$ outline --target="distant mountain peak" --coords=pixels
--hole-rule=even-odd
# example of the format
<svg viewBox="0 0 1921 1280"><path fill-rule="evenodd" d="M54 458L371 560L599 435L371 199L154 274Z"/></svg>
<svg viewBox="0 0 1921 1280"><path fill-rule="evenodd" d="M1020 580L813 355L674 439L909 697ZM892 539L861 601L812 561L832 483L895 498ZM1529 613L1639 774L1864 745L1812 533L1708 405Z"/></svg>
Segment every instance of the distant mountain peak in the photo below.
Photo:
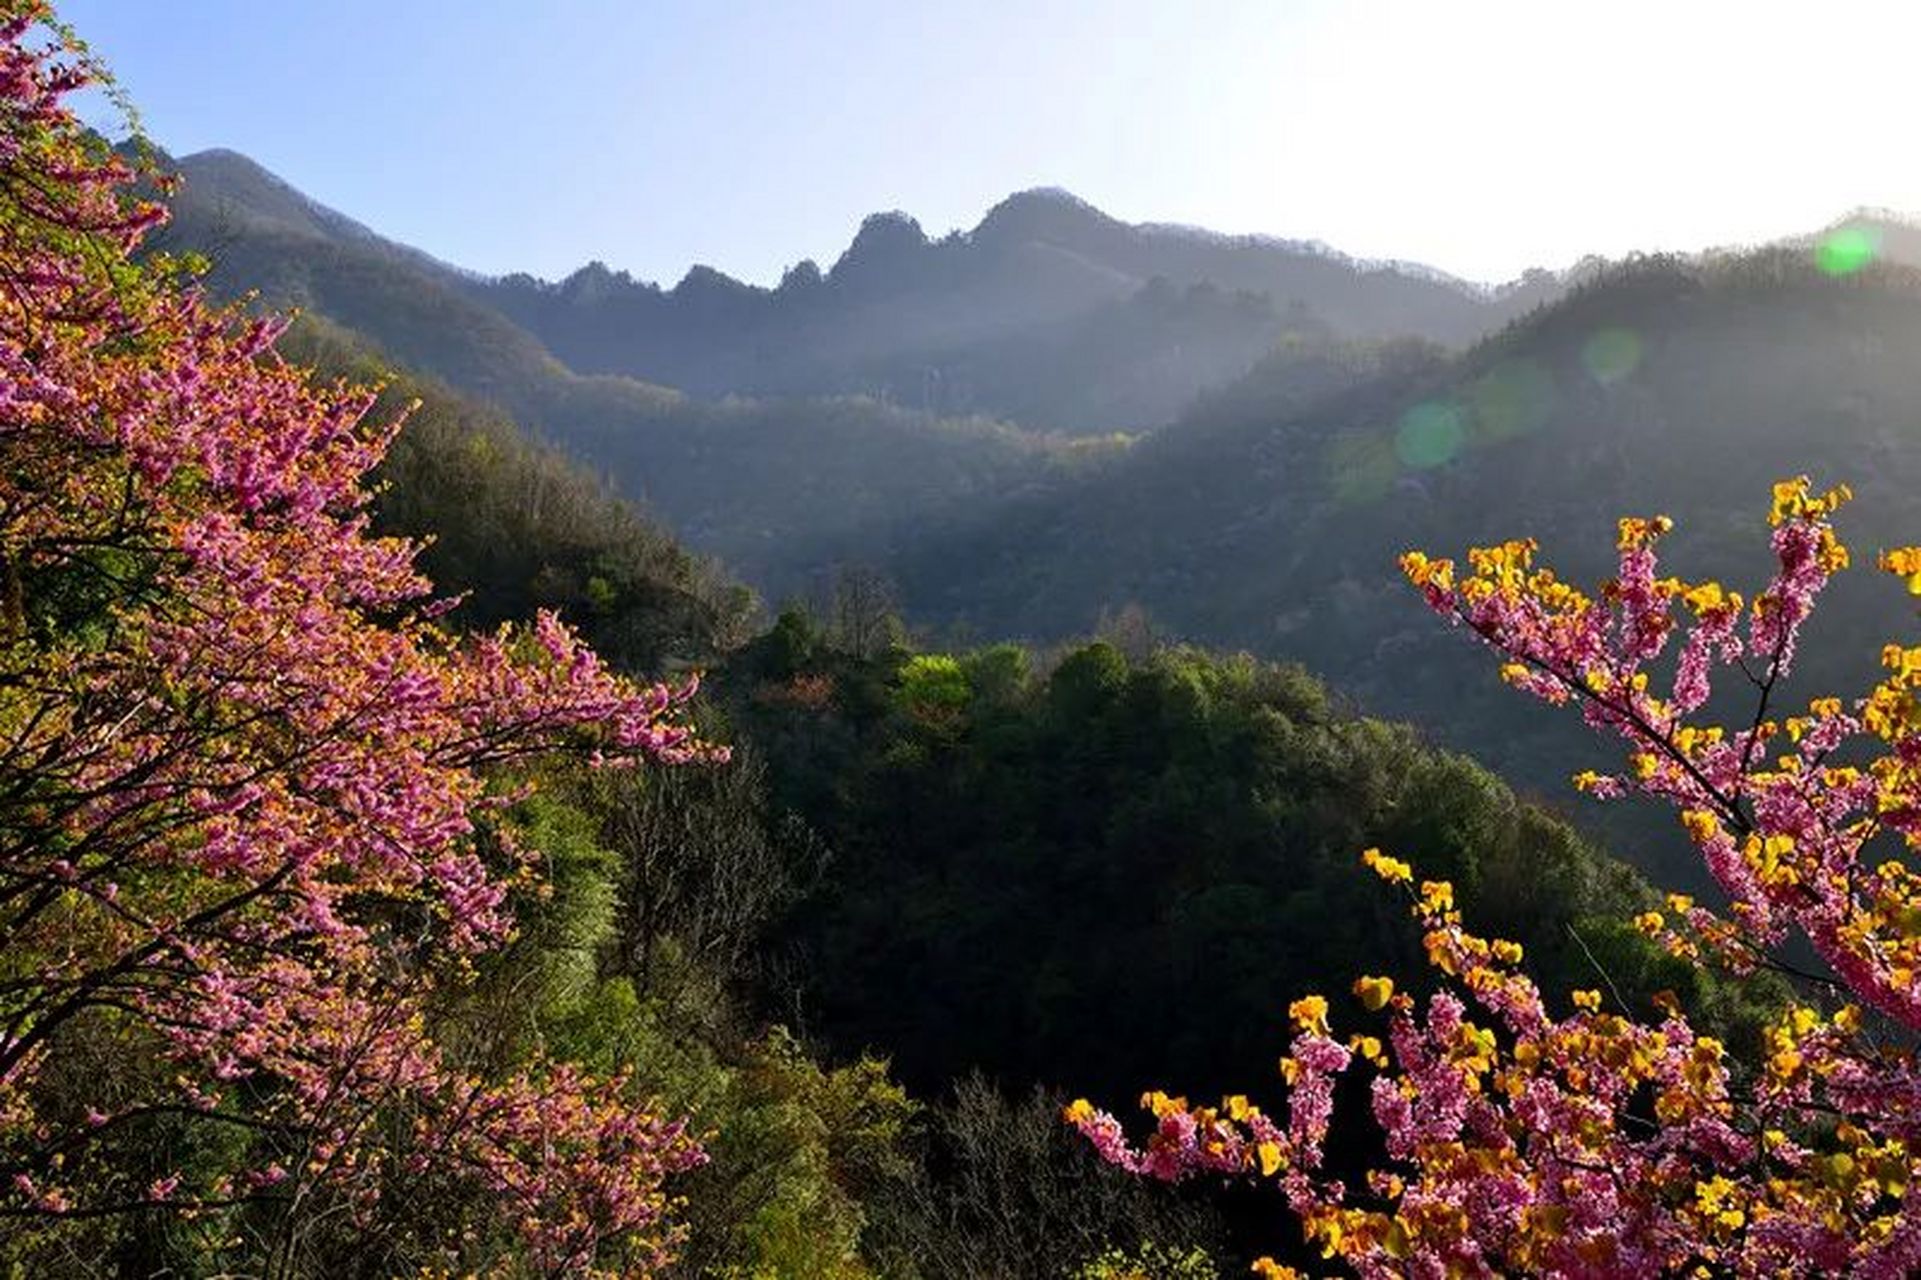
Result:
<svg viewBox="0 0 1921 1280"><path fill-rule="evenodd" d="M257 171L262 174L268 174L267 170L256 161L242 153L230 148L216 146L194 152L182 158L183 162L191 162L211 165L216 164L226 165L235 164Z"/></svg>
<svg viewBox="0 0 1921 1280"><path fill-rule="evenodd" d="M780 291L789 292L816 290L823 282L823 274L815 261L809 258L795 263L785 271L778 287Z"/></svg>
<svg viewBox="0 0 1921 1280"><path fill-rule="evenodd" d="M1828 224L1829 230L1851 225L1868 224L1912 228L1921 225L1921 217L1914 213L1881 206L1860 205Z"/></svg>
<svg viewBox="0 0 1921 1280"><path fill-rule="evenodd" d="M1913 212L1882 207L1858 206L1813 232L1784 239L1779 243L1790 248L1812 251L1825 244L1831 244L1840 233L1851 233L1866 237L1867 253L1863 261L1878 260L1921 269L1921 216Z"/></svg>
<svg viewBox="0 0 1921 1280"><path fill-rule="evenodd" d="M1085 200L1062 188L1049 186L1032 188L1011 194L991 208L976 227L971 238L978 242L1010 241L1075 242L1094 235L1111 233L1124 225Z"/></svg>
<svg viewBox="0 0 1921 1280"><path fill-rule="evenodd" d="M310 197L250 157L228 148L209 148L178 159L174 165L190 186L219 192L238 209L254 217L327 238L344 237L372 242L380 238L366 226Z"/></svg>
<svg viewBox="0 0 1921 1280"><path fill-rule="evenodd" d="M1028 208L1068 208L1094 214L1106 220L1106 215L1090 202L1062 187L1054 185L1043 185L1013 192L990 210L987 216L991 217L998 211Z"/></svg>
<svg viewBox="0 0 1921 1280"><path fill-rule="evenodd" d="M867 215L862 221L848 252L854 253L866 248L903 246L924 247L928 240L918 220L906 212L896 209Z"/></svg>
<svg viewBox="0 0 1921 1280"><path fill-rule="evenodd" d="M633 278L625 271L614 270L601 260L595 259L574 271L555 286L560 294L580 303L593 303L621 294L638 287Z"/></svg>
<svg viewBox="0 0 1921 1280"><path fill-rule="evenodd" d="M244 224L266 225L299 235L365 248L400 257L464 280L480 280L480 274L437 258L426 251L386 238L359 221L310 196L252 158L234 150L215 147L170 160L163 158L185 181L186 189L174 203L200 204L209 215L221 221L230 235Z"/></svg>
<svg viewBox="0 0 1921 1280"><path fill-rule="evenodd" d="M906 212L895 210L867 215L851 243L828 274L837 282L888 283L904 271L930 246L920 223Z"/></svg>
<svg viewBox="0 0 1921 1280"><path fill-rule="evenodd" d="M675 298L686 298L696 296L730 297L764 292L706 264L694 264L671 292Z"/></svg>

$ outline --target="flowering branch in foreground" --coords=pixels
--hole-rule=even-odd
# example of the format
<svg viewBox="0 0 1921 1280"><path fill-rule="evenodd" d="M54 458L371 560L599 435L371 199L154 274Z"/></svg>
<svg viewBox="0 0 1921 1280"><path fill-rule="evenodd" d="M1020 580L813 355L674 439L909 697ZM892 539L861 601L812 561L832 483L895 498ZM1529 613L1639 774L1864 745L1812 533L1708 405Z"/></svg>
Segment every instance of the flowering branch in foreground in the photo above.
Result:
<svg viewBox="0 0 1921 1280"><path fill-rule="evenodd" d="M1921 1271L1921 1079L1913 1049L1921 1023L1921 883L1908 861L1921 842L1921 648L1886 647L1886 678L1855 701L1817 697L1798 715L1775 710L1803 626L1828 579L1850 562L1830 523L1847 489L1815 493L1803 477L1776 486L1771 517L1775 574L1750 600L1717 584L1660 576L1656 549L1668 519L1621 520L1618 573L1590 596L1537 565L1531 540L1471 551L1466 568L1412 551L1401 566L1432 607L1498 650L1507 682L1553 704L1577 704L1587 724L1626 746L1622 773L1582 773L1576 786L1602 799L1641 793L1668 801L1729 902L1719 914L1678 895L1634 923L1678 958L1741 972L1777 967L1781 944L1803 939L1829 971L1766 1029L1763 1061L1740 1064L1664 997L1662 1021L1646 1025L1604 1008L1599 992L1574 991L1568 1015L1553 1017L1513 943L1467 933L1447 882L1418 882L1411 865L1370 849L1366 865L1408 894L1442 988L1421 1003L1380 977L1361 977L1353 994L1378 1024L1337 1039L1323 997L1295 1001L1285 1126L1235 1096L1214 1109L1151 1093L1156 1129L1136 1148L1113 1117L1077 1101L1066 1115L1111 1162L1161 1179L1206 1174L1274 1177L1311 1243L1363 1276L1913 1275ZM1386 1162L1351 1187L1323 1173L1334 1083L1365 1063ZM1754 690L1753 718L1732 727L1699 722L1716 675L1731 672ZM1879 564L1921 594L1921 547L1884 552ZM1670 676L1658 680L1652 666L1678 642ZM1255 1270L1279 1277L1292 1271L1264 1258Z"/></svg>
<svg viewBox="0 0 1921 1280"><path fill-rule="evenodd" d="M627 1084L534 1060L500 1078L474 1079L448 1062L429 1029L432 994L512 933L511 889L537 874L537 854L512 842L495 765L563 752L617 764L711 758L680 717L694 684L638 686L610 672L556 618L466 643L444 631L409 542L369 536L365 482L400 423L369 423L370 391L316 388L272 351L279 324L210 306L165 265L141 266L131 255L163 211L130 195L136 174L80 127L63 102L93 71L36 0L0 0L0 1221L86 1219L122 1211L320 1204L366 1215L393 1185L431 1173L467 1181L521 1237L541 1274L589 1272L603 1257L645 1271L672 1245L662 1178L702 1158L682 1123L655 1116ZM128 1134L160 1114L233 1136L225 1164L207 1159L135 1181L127 1171ZM102 1057L128 1068L93 1079L81 1064Z"/></svg>

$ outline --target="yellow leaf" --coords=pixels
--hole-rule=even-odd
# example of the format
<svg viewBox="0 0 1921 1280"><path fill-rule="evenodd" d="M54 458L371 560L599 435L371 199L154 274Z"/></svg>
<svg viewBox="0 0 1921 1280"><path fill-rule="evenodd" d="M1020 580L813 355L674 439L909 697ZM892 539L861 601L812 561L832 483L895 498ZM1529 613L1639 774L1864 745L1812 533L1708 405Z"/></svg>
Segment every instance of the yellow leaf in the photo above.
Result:
<svg viewBox="0 0 1921 1280"><path fill-rule="evenodd" d="M1364 976L1353 983L1353 990L1368 1011L1379 1012L1394 995L1394 982L1389 976Z"/></svg>
<svg viewBox="0 0 1921 1280"><path fill-rule="evenodd" d="M1289 1016L1300 1030L1307 1033L1326 1034L1328 1005L1324 997L1317 995L1309 995L1295 1001L1289 1007Z"/></svg>

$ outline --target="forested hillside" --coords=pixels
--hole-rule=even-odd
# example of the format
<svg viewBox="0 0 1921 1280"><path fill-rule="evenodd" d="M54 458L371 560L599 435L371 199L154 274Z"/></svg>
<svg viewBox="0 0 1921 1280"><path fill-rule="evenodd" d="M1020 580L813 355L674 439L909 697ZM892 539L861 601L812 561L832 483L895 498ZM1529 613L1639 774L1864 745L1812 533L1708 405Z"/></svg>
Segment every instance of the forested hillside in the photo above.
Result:
<svg viewBox="0 0 1921 1280"><path fill-rule="evenodd" d="M555 359L536 338L491 307L469 298L464 275L316 206L241 156L216 151L179 163L184 181L156 247L208 258L207 285L224 297L256 296L267 305L308 309L361 336L395 359L507 413L611 478L623 495L644 503L681 538L770 592L805 589L818 567L845 560L875 564L913 527L943 523L1000 495L1046 486L1117 453L1125 441L1107 436L1077 440L1047 436L983 417L943 418L864 397L696 402L671 389L625 376L578 374Z"/></svg>
<svg viewBox="0 0 1921 1280"><path fill-rule="evenodd" d="M111 145L71 110L104 69L42 0L0 0L0 1273L10 1276L784 1280L1289 1280L1334 1266L1368 1277L1921 1275L1921 649L1910 645L1921 584L1921 232L1867 211L1774 248L1600 263L1495 289L1295 242L1121 222L1056 189L1023 191L940 240L902 213L870 216L829 270L803 262L770 290L698 266L669 291L595 264L560 282L474 276L314 202L238 153Z"/></svg>
<svg viewBox="0 0 1921 1280"><path fill-rule="evenodd" d="M1118 1098L1149 1078L1203 1096L1264 1067L1284 1046L1286 1031L1271 1015L1273 990L1311 986L1318 971L1345 973L1367 963L1418 983L1419 940L1389 901L1353 873L1358 848L1420 848L1426 871L1455 881L1478 924L1523 941L1542 968L1574 983L1604 967L1628 990L1649 992L1690 978L1646 953L1621 923L1650 901L1645 884L1467 758L1434 750L1409 728L1344 713L1305 671L1183 649L1143 651L1133 659L1105 641L1040 655L1008 644L956 654L893 652L862 660L792 612L730 662L720 681L740 738L762 746L776 802L793 806L836 852L820 891L793 923L812 955L818 1027L843 1043L887 1047L907 1082L927 1088L970 1066L1010 1081L1075 1082Z"/></svg>
<svg viewBox="0 0 1921 1280"><path fill-rule="evenodd" d="M318 317L305 317L279 341L283 356L312 369L316 380L337 379L381 387L373 414L405 414L406 424L376 471L378 527L423 542L420 563L440 589L467 595L458 617L468 625L488 627L553 608L581 626L599 651L634 671L705 665L743 640L754 621L755 599L719 563L688 552L670 533L554 447L532 441L507 417L433 380L400 370L364 340Z"/></svg>
<svg viewBox="0 0 1921 1280"><path fill-rule="evenodd" d="M690 1258L846 1256L929 1275L1056 1276L1114 1240L1256 1252L1285 1247L1287 1236L1241 1202L1127 1196L1099 1183L1017 1212L982 1201L981 1179L1089 1177L1047 1118L1067 1087L1120 1099L1145 1079L1205 1092L1261 1067L1285 1047L1285 1028L1268 1015L1276 991L1315 986L1368 961L1418 990L1420 940L1355 872L1354 851L1375 843L1416 848L1475 899L1475 920L1523 941L1543 972L1571 985L1605 974L1638 1001L1660 988L1686 990L1691 1008L1741 1033L1741 999L1656 955L1624 923L1655 897L1636 877L1466 759L1428 749L1410 729L1344 713L1306 672L1155 647L1143 634L1047 654L1007 645L949 655L909 649L885 599L846 579L818 615L791 611L743 646L738 595L581 475L451 393L399 376L387 398L427 397L386 459L382 523L435 537L422 559L471 595L454 618L483 625L539 605L565 608L610 653L632 662L709 661L710 721L734 747L736 764L634 788L585 788L543 811L545 840L581 839L598 825L601 852L555 868L573 878L564 921L614 887L622 904L597 944L640 999L630 1012L566 1015L642 1019L630 1051L682 1062L662 1083L721 1124L753 1124L754 1108L799 1103L701 1093L771 1069L757 1054L788 1054L779 1090L827 1088L887 1134L829 1152L860 1194L836 1202L847 1227L804 1253L785 1217L824 1192L800 1177L760 1193L747 1220L696 1207ZM373 353L323 326L283 339L286 349L332 373L393 374ZM855 1064L830 1087L801 1052L752 1038L764 1017L799 1018L825 1061ZM703 1175L706 1196L733 1196L746 1168L724 1164ZM862 1055L889 1061L916 1103L894 1089ZM769 1160L767 1149L721 1143L734 1160Z"/></svg>
<svg viewBox="0 0 1921 1280"><path fill-rule="evenodd" d="M1315 385L1313 398L1264 385L1262 372L1202 404L1181 426L1142 442L1124 462L1061 498L1010 503L983 517L971 537L935 537L896 568L910 613L987 634L1043 638L1079 634L1131 601L1171 635L1299 660L1378 713L1411 719L1549 795L1583 762L1577 731L1512 701L1468 653L1433 649L1430 620L1386 569L1406 548L1462 548L1526 531L1585 577L1600 577L1615 517L1633 511L1675 513L1674 546L1711 575L1740 577L1756 569L1757 507L1775 478L1800 472L1855 487L1850 529L1865 545L1895 545L1912 526L1921 477L1921 380L1906 352L1921 339L1921 283L1907 267L1881 264L1831 275L1808 252L1782 250L1701 263L1656 258L1620 267L1456 358L1414 348L1347 353L1348 377ZM1872 658L1854 639L1902 625L1903 609L1867 580L1841 576L1826 620L1805 642L1809 678L1834 683L1862 679Z"/></svg>
<svg viewBox="0 0 1921 1280"><path fill-rule="evenodd" d="M1078 432L1152 429L1174 418L1196 394L1235 378L1285 331L1305 326L1365 339L1410 335L1446 343L1464 343L1552 296L1558 283L1545 273L1502 291L1488 291L1411 265L1358 263L1320 246L1162 226L1129 226L1059 190L1017 192L993 208L974 229L932 241L906 213L872 215L829 270L801 262L772 291L753 287L699 266L668 291L593 263L556 284L521 276L471 283L469 291L526 326L573 368L636 375L705 396L873 393L899 404L945 414L986 413L1037 428Z"/></svg>
<svg viewBox="0 0 1921 1280"><path fill-rule="evenodd" d="M1736 551L1771 479L1800 470L1856 483L1862 533L1870 542L1898 540L1912 483L1900 424L1921 415L1902 349L1916 329L1905 223L1866 213L1776 250L1583 266L1571 293L1459 353L1417 340L1348 338L1302 307L1243 376L1198 391L1178 421L1127 446L1103 439L1074 449L1007 425L913 417L871 401L675 402L673 433L624 406L639 392L624 378L541 377L506 401L598 466L627 494L647 497L668 527L723 559L770 598L820 595L850 565L877 578L911 623L943 637L1060 641L1134 608L1164 635L1303 662L1371 712L1412 720L1538 794L1555 797L1584 758L1574 729L1512 702L1464 653L1421 653L1422 679L1404 678L1428 624L1385 570L1407 546L1466 546L1521 526L1546 542L1595 547L1615 515L1641 505L1684 513L1680 542L1719 574L1751 567ZM901 218L873 220L830 279L801 272L779 293L818 290L817 304L866 288L893 297L949 298L993 245L1081 239L1138 267L1146 251L1231 254L1223 242L1137 233L1056 192L1010 200L973 235L933 245ZM530 324L570 324L603 340L676 311L659 292L605 275L575 308L528 281L513 281ZM1161 382L1139 361L1106 377L1077 361L1074 324L1009 337L1003 351L1042 374L1031 393L1130 396L1131 378ZM1812 671L1825 678L1859 678L1864 662L1844 645L1854 628L1887 624L1891 605L1843 578L1830 631L1809 636ZM1565 813L1608 835L1641 868L1701 889L1702 873L1671 858L1641 810L1599 812L1556 799ZM1098 313L1125 331L1132 313L1192 314L1196 305L1266 312L1256 296L1154 282ZM736 320L778 311L767 297L708 272L696 283L734 300L710 319L674 330L690 350L721 351ZM214 165L206 187L279 211L289 196L238 159L253 186ZM433 265L447 289L498 302L500 289ZM367 238L312 210L285 223L320 220L334 243ZM823 341L844 329L829 307L805 331ZM185 198L186 227L204 224ZM1527 300L1552 296L1543 278ZM419 258L388 245L388 260Z"/></svg>

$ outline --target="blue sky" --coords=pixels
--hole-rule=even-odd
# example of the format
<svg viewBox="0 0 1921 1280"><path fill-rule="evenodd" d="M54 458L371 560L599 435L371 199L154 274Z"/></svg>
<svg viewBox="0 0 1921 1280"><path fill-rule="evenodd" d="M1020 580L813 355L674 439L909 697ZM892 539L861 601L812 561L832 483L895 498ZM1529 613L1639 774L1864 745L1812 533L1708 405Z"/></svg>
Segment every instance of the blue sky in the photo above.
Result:
<svg viewBox="0 0 1921 1280"><path fill-rule="evenodd" d="M116 71L156 141L177 152L231 146L377 230L474 269L559 276L593 257L669 284L698 262L766 283L802 256L832 262L865 212L904 208L934 234L971 224L1010 190L1058 184L1121 217L1322 240L1357 255L1417 259L1471 278L1496 280L1594 253L1744 243L1816 226L1859 204L1921 209L1908 64L1921 24L1903 5L1432 0L971 0L544 0L64 0L59 11Z"/></svg>

